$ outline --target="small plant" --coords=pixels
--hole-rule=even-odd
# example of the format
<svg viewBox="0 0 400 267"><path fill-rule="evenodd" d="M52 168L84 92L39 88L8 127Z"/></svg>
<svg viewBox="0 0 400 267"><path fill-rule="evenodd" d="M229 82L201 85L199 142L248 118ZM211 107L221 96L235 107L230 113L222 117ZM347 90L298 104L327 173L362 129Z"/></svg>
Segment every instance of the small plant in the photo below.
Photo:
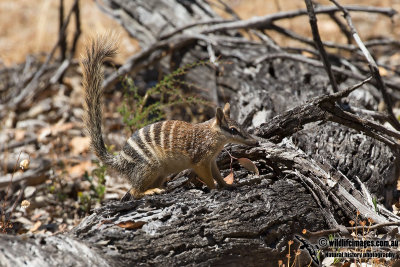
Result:
<svg viewBox="0 0 400 267"><path fill-rule="evenodd" d="M122 104L118 107L118 112L122 115L123 121L127 128L132 132L149 124L156 122L165 118L163 110L164 108L176 105L185 104L190 104L194 103L199 104L207 104L207 102L196 97L184 95L180 87L184 85L193 87L194 86L178 79L189 70L197 66L204 65L208 62L202 61L184 66L167 75L153 87L147 90L143 96L139 94L139 90L135 85L133 79L129 77L123 77L122 84L125 90Z"/></svg>
<svg viewBox="0 0 400 267"><path fill-rule="evenodd" d="M51 183L48 184L47 187L48 192L54 196L57 200L57 201L63 205L64 201L66 200L68 196L65 192L66 185L67 185L65 177L66 176L68 175L65 164L61 159L57 163L57 167L60 169L61 173L60 175L55 175L52 180L51 178Z"/></svg>
<svg viewBox="0 0 400 267"><path fill-rule="evenodd" d="M94 202L100 203L104 198L106 188L105 186L106 180L105 175L106 177L106 166L101 163L97 161L97 167L91 173L89 176L88 172L85 172L84 179L90 182L89 192L78 192L78 202L79 200L81 210L88 214Z"/></svg>
<svg viewBox="0 0 400 267"><path fill-rule="evenodd" d="M0 209L0 232L2 233L6 233L8 229L13 227L13 223L11 222L11 218L17 204L17 202L14 202L8 214L6 214L7 200L9 196L9 194L13 181L14 174L17 170L18 168L24 171L28 169L30 163L30 159L25 159L20 162L21 151L18 156L17 160L14 166L14 170L12 174L11 178L6 191L5 197L3 201L2 206ZM23 206L27 207L31 204L27 201L23 202ZM23 190L21 190L19 197L17 198L18 200L22 196Z"/></svg>
<svg viewBox="0 0 400 267"><path fill-rule="evenodd" d="M374 207L375 212L379 214L380 213L379 209L377 205L377 198L375 197L373 197L372 200Z"/></svg>
<svg viewBox="0 0 400 267"><path fill-rule="evenodd" d="M287 265L284 264L283 261L284 260L279 260L278 263L278 267L282 267L286 266L290 267L295 267L298 262L298 257L300 256L301 252L301 250L299 249L294 249L294 254L295 256L291 265L290 262L292 257L291 254L291 245L295 244L293 240L289 240L288 243L288 254L286 254L287 261Z"/></svg>

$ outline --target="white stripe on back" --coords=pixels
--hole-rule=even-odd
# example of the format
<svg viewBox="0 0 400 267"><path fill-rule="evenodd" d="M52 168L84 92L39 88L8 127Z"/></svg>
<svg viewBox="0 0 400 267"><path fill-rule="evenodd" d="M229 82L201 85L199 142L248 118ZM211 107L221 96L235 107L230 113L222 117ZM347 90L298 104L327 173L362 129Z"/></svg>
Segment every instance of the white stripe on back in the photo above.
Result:
<svg viewBox="0 0 400 267"><path fill-rule="evenodd" d="M137 144L132 138L129 138L127 141L127 142L135 151L136 152L148 162L151 162L149 158L147 156Z"/></svg>
<svg viewBox="0 0 400 267"><path fill-rule="evenodd" d="M152 124L150 128L150 137L152 144L153 148L157 150L158 154L160 154L160 150L156 143L155 139L154 124Z"/></svg>
<svg viewBox="0 0 400 267"><path fill-rule="evenodd" d="M160 133L160 142L161 146L163 149L164 152L165 146L165 126L167 122L168 121L164 121L163 123L162 121L162 125Z"/></svg>
<svg viewBox="0 0 400 267"><path fill-rule="evenodd" d="M175 138L174 131L176 126L176 122L178 121L173 121L173 125L171 127L169 134L169 148L171 149L173 148L173 144L174 136Z"/></svg>
<svg viewBox="0 0 400 267"><path fill-rule="evenodd" d="M126 160L129 162L134 162L134 160L131 156L127 155L124 151L121 151L120 155Z"/></svg>
<svg viewBox="0 0 400 267"><path fill-rule="evenodd" d="M139 136L142 142L146 147L148 151L152 154L153 158L154 159L158 161L158 159L157 155L152 146L152 145L147 142L145 137L144 128L143 128L139 130ZM151 125L151 127L155 126L153 125L155 124ZM150 128L150 132L151 130L153 128Z"/></svg>

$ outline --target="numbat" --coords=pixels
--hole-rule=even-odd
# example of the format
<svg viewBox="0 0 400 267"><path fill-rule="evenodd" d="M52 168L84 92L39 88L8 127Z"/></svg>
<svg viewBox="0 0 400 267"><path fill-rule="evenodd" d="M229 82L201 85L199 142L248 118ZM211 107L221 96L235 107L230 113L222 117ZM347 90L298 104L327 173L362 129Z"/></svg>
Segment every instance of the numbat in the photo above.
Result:
<svg viewBox="0 0 400 267"><path fill-rule="evenodd" d="M215 189L215 179L220 187L228 186L223 179L217 166L215 159L226 143L235 143L255 146L258 142L252 137L234 120L230 119L230 106L227 102L223 110L217 107L215 118L202 123L193 124L182 121L172 120L158 122L147 126L135 132L127 141L122 150L116 155L110 154L106 149L102 136L102 130L101 126L102 116L101 103L103 74L102 67L103 62L106 58L113 57L116 53L115 45L104 36L93 40L86 49L86 56L82 59L81 64L83 71L83 85L85 93L85 125L91 140L91 144L98 158L106 165L117 171L128 179L131 185L130 195L135 198L139 198L147 194L161 193L166 178L169 174L176 173L186 169L193 169L202 181L211 189Z"/></svg>

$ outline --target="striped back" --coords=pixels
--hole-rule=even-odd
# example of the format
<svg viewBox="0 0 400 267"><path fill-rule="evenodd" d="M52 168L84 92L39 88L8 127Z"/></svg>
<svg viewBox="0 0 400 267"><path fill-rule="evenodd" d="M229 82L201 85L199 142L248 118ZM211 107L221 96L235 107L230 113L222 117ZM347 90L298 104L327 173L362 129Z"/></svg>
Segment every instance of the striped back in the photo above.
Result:
<svg viewBox="0 0 400 267"><path fill-rule="evenodd" d="M157 162L163 162L170 158L184 156L190 158L194 156L190 153L197 144L194 140L194 131L196 126L187 122L170 120L168 121L158 122L147 126L135 132L127 141L120 155L128 161L136 164L141 163L153 164Z"/></svg>

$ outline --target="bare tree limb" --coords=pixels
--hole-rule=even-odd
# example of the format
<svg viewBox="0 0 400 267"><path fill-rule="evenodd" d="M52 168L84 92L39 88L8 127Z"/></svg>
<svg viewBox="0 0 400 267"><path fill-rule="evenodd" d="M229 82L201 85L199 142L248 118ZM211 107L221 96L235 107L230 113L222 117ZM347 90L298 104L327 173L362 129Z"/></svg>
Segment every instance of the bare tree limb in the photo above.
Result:
<svg viewBox="0 0 400 267"><path fill-rule="evenodd" d="M317 19L315 15L314 8L312 3L311 0L305 0L306 5L309 17L309 20L315 45L319 52L326 71L328 75L333 91L334 92L339 92L338 87L335 78L331 69L331 65L328 59L328 57L323 45L320 37L317 23Z"/></svg>
<svg viewBox="0 0 400 267"><path fill-rule="evenodd" d="M372 121L360 117L354 114L345 111L335 103L341 98L345 97L351 92L372 79L372 76L365 80L351 87L333 94L314 98L301 105L290 110L281 115L275 117L267 123L262 124L260 128L256 129L254 133L258 136L268 139L273 142L279 142L285 137L289 136L302 129L305 124L318 121L332 121L364 133L373 138L384 143L391 148L395 154L400 155L400 144L391 138L400 139L400 133L389 129Z"/></svg>
<svg viewBox="0 0 400 267"><path fill-rule="evenodd" d="M384 222L386 223L381 223L369 226L364 226L346 227L344 228L348 231L349 235L354 231L360 231L368 229L371 230L381 229L390 226L400 226L400 222ZM331 234L339 233L343 234L343 229L339 228L335 228L337 229L320 230L322 231L313 232L307 231L305 235L303 236L310 237L314 237L327 236Z"/></svg>
<svg viewBox="0 0 400 267"><path fill-rule="evenodd" d="M332 20L336 23L341 31L345 36L347 41L347 44L351 44L352 42L352 38L351 34L348 30L345 24L342 23L336 15L337 14L331 13L329 15Z"/></svg>
<svg viewBox="0 0 400 267"><path fill-rule="evenodd" d="M392 126L398 130L400 130L400 123L396 118L393 112L392 107L393 106L392 101L386 90L386 86L379 72L378 66L359 36L357 31L353 24L353 23L347 8L342 6L335 0L329 0L332 2L342 11L349 27L353 37L368 62L370 70L373 76L376 81L378 89L381 91L384 101L386 105L386 109L390 117L391 117L390 122Z"/></svg>
<svg viewBox="0 0 400 267"><path fill-rule="evenodd" d="M164 40L169 38L183 31L197 26L201 26L211 24L216 24L230 22L237 21L235 20L217 19L210 19L208 20L196 22L189 24L183 26L179 28L177 28L173 31L169 33L164 34L159 37L159 40Z"/></svg>
<svg viewBox="0 0 400 267"><path fill-rule="evenodd" d="M300 10L281 12L277 13L260 17L255 17L245 20L224 23L210 27L201 33L210 33L218 31L223 31L235 29L254 28L268 28L269 25L275 21L283 19L292 18L303 15L307 15L307 10L303 9L298 9ZM382 14L391 17L397 13L394 9L390 8L367 7L363 6L345 6L350 11L370 12ZM314 10L316 14L322 13L327 14L334 13L340 10L339 8L332 6L324 7L319 7Z"/></svg>
<svg viewBox="0 0 400 267"><path fill-rule="evenodd" d="M279 33L298 41L305 43L309 45L314 46L314 42L310 39L306 37L300 35L294 32L274 24L271 24L270 29L274 30ZM350 51L354 51L357 47L353 45L346 45L332 42L328 41L322 41L323 45L327 47L341 49Z"/></svg>
<svg viewBox="0 0 400 267"><path fill-rule="evenodd" d="M81 22L80 15L79 0L78 0L77 4L73 6L75 17L75 29L74 36L71 48L70 57L71 60L75 54L78 40L80 36L81 32Z"/></svg>
<svg viewBox="0 0 400 267"><path fill-rule="evenodd" d="M61 61L64 61L66 57L66 48L67 50L66 36L67 35L64 34L60 35L60 41L59 41L61 56ZM64 0L60 0L59 3L59 30L61 34L61 32L63 28L64 20Z"/></svg>

